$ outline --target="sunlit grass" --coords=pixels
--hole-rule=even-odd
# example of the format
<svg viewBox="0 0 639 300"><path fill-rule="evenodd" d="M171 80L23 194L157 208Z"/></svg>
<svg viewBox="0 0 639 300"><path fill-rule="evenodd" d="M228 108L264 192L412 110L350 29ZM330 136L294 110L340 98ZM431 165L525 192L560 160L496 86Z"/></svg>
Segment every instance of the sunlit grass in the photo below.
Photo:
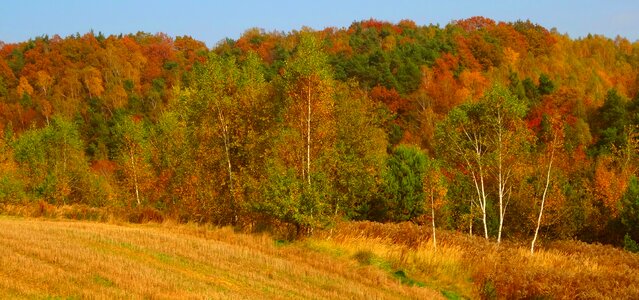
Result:
<svg viewBox="0 0 639 300"><path fill-rule="evenodd" d="M594 245L573 241L561 241L548 243L538 248L535 254L531 255L528 245L509 242L499 244L487 241L480 237L472 237L459 233L442 231L438 233L438 249L433 247L429 228L408 223L398 224L383 224L368 222L350 222L341 224L305 242L308 248L342 257L349 257L360 264L373 266L390 274L401 275L396 277L405 284L418 284L437 290L449 298L501 298L508 299L531 298L584 298L639 299L639 256L610 246Z"/></svg>
<svg viewBox="0 0 639 300"><path fill-rule="evenodd" d="M296 243L278 247L272 237L263 234L255 235L238 233L229 228L218 228L193 224L179 225L173 224L119 225L96 223L0 217L0 294L12 298L161 298L186 299L194 298L225 299L303 298L322 299L420 298L427 299L439 297L439 293L429 289L403 285L384 272L374 268L359 268L356 262L311 250Z"/></svg>

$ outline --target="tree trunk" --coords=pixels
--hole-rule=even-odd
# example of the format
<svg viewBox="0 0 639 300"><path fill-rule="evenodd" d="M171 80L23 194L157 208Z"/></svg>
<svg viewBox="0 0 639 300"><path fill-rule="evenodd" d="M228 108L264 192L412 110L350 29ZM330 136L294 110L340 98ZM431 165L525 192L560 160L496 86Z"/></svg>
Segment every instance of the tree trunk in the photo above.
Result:
<svg viewBox="0 0 639 300"><path fill-rule="evenodd" d="M306 160L307 166L307 180L309 188L311 186L310 165L311 164L310 159L311 136L311 85L310 78L308 84L307 107L307 111L308 109L307 116L307 162Z"/></svg>
<svg viewBox="0 0 639 300"><path fill-rule="evenodd" d="M141 205L139 193L138 182L137 177L137 173L134 156L133 149L132 147L129 147L129 152L132 166L133 172L134 186L136 197L137 204L138 206Z"/></svg>
<svg viewBox="0 0 639 300"><path fill-rule="evenodd" d="M552 164L554 156L554 142L552 146L553 148L551 154L546 177L546 183L542 197L542 198L539 215L538 217L537 224L535 232L534 237L531 243L531 255L534 254L534 248L536 240L537 239L541 221L543 213L545 202L550 180L550 176Z"/></svg>
<svg viewBox="0 0 639 300"><path fill-rule="evenodd" d="M238 221L238 215L236 207L236 203L234 186L233 177L232 166L230 154L230 136L227 124L218 103L217 107L218 119L222 127L222 135L224 144L225 152L225 156L227 164L227 169L229 181L229 195L230 207L232 215L232 219L231 224L236 225Z"/></svg>
<svg viewBox="0 0 639 300"><path fill-rule="evenodd" d="M498 112L498 128L499 126L498 133L498 187L499 209L499 223L498 232L497 243L501 243L501 237L502 233L503 223L505 213L505 209L503 201L504 198L505 184L502 171L502 137L501 118Z"/></svg>
<svg viewBox="0 0 639 300"><path fill-rule="evenodd" d="M224 139L226 158L227 162L227 166L229 181L230 203L232 214L232 225L236 225L238 220L238 216L236 207L234 186L232 172L232 166L230 156L230 152L228 144L226 133Z"/></svg>
<svg viewBox="0 0 639 300"><path fill-rule="evenodd" d="M485 239L487 240L489 239L488 235L487 226L487 215L486 211L487 201L487 197L485 191L485 187L482 169L480 165L480 172L481 192L481 200L480 198L481 204L482 216L484 231Z"/></svg>
<svg viewBox="0 0 639 300"><path fill-rule="evenodd" d="M434 203L434 194L433 196L434 190L433 192L431 188L431 213L432 221L433 239L433 243L434 249L437 249L436 236L435 216Z"/></svg>
<svg viewBox="0 0 639 300"><path fill-rule="evenodd" d="M472 199L471 201L470 206L470 212L469 231L469 235L472 236L473 234L473 220L474 218L472 209L473 207Z"/></svg>

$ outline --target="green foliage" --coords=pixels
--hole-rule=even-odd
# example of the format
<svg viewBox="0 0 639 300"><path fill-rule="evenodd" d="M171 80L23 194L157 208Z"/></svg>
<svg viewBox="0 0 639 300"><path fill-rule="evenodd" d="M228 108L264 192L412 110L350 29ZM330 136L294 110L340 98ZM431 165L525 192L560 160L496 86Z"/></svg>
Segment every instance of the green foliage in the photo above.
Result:
<svg viewBox="0 0 639 300"><path fill-rule="evenodd" d="M551 93L555 90L555 85L548 76L547 74L543 73L542 73L539 78L539 84L538 88L540 96L541 95L547 95Z"/></svg>
<svg viewBox="0 0 639 300"><path fill-rule="evenodd" d="M326 195L324 191L318 190L305 184L304 180L297 177L294 171L290 169L286 171L270 169L267 184L262 188L263 201L255 202L252 203L252 209L278 221L294 225L296 229L296 235L304 235L314 228L321 226L327 221L327 214Z"/></svg>
<svg viewBox="0 0 639 300"><path fill-rule="evenodd" d="M632 238L639 241L639 180L636 176L632 176L629 181L627 189L623 196L621 200L621 221L625 228L627 233L628 238Z"/></svg>
<svg viewBox="0 0 639 300"><path fill-rule="evenodd" d="M381 122L381 118L376 111L376 105L360 93L354 93L344 92L337 97L336 104L336 126L337 134L336 151L336 162L334 183L336 192L334 209L343 211L348 218L360 219L367 218L371 204L377 197L379 190L378 184L387 156L386 149L387 143Z"/></svg>
<svg viewBox="0 0 639 300"><path fill-rule="evenodd" d="M14 154L17 162L22 166L25 178L29 178L26 190L36 199L43 198L50 202L59 204L71 202L89 201L93 190L88 188L92 179L84 153L84 147L77 128L75 124L58 117L52 120L51 125L44 128L31 130L21 135L14 143Z"/></svg>
<svg viewBox="0 0 639 300"><path fill-rule="evenodd" d="M400 145L394 151L392 155L388 158L386 168L383 175L384 183L383 188L385 200L384 204L386 212L384 218L393 221L407 221L415 218L424 212L424 196L423 181L427 160L425 154L418 148L414 146Z"/></svg>
<svg viewBox="0 0 639 300"><path fill-rule="evenodd" d="M0 179L0 203L11 203L22 204L28 199L26 194L24 190L24 185L23 181L15 177L15 174L4 174Z"/></svg>
<svg viewBox="0 0 639 300"><path fill-rule="evenodd" d="M624 237L624 249L631 252L636 253L638 253L639 251L639 244L631 238L629 234L626 234Z"/></svg>
<svg viewBox="0 0 639 300"><path fill-rule="evenodd" d="M595 133L599 135L599 139L594 146L594 151L601 153L609 153L612 147L620 147L625 144L624 131L624 127L630 124L630 112L628 109L628 100L621 96L614 88L607 93L603 106L600 107L595 115L594 126Z"/></svg>

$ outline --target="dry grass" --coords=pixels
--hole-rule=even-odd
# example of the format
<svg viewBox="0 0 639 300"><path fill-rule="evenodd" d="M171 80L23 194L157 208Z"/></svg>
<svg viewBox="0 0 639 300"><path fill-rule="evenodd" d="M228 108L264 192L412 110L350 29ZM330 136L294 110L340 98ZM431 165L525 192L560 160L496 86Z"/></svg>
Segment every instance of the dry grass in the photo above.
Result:
<svg viewBox="0 0 639 300"><path fill-rule="evenodd" d="M402 269L415 281L424 282L427 287L440 290L450 297L516 299L546 298L560 299L639 299L639 255L608 246L594 245L572 241L553 242L543 246L531 257L528 245L508 243L497 244L478 237L470 237L460 233L438 232L438 247L436 252L432 246L430 229L410 224L383 224L367 222L340 223L334 230L325 231L310 242L315 248L328 249L339 255L350 256L358 261L367 251L369 257L376 257L389 263L391 271Z"/></svg>
<svg viewBox="0 0 639 300"><path fill-rule="evenodd" d="M430 299L441 297L439 293L430 289L401 284L386 272L373 266L361 266L354 260L337 258L327 254L308 250L303 242L278 246L270 236L241 234L227 228L216 228L189 224L183 225L170 224L120 225L70 221L0 217L0 294L10 298L125 298L234 299L238 298L259 299L303 298L324 299L391 299L395 298Z"/></svg>

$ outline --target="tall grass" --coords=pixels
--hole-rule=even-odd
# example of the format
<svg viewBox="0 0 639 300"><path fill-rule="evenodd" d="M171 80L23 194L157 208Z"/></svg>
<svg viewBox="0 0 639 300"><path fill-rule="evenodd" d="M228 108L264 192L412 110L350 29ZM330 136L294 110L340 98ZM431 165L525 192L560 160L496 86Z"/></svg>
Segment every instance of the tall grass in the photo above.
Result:
<svg viewBox="0 0 639 300"><path fill-rule="evenodd" d="M320 245L346 256L351 255L356 262L363 252L385 261L392 271L401 270L415 282L423 282L425 286L441 291L448 296L459 296L471 298L501 298L505 299L542 298L572 299L579 298L639 299L639 256L610 246L594 245L573 241L552 242L543 246L532 256L526 244L487 242L482 238L451 232L438 232L438 246L436 250L431 245L429 228L408 223L398 224L382 224L369 222L341 223L316 237L308 245Z"/></svg>

